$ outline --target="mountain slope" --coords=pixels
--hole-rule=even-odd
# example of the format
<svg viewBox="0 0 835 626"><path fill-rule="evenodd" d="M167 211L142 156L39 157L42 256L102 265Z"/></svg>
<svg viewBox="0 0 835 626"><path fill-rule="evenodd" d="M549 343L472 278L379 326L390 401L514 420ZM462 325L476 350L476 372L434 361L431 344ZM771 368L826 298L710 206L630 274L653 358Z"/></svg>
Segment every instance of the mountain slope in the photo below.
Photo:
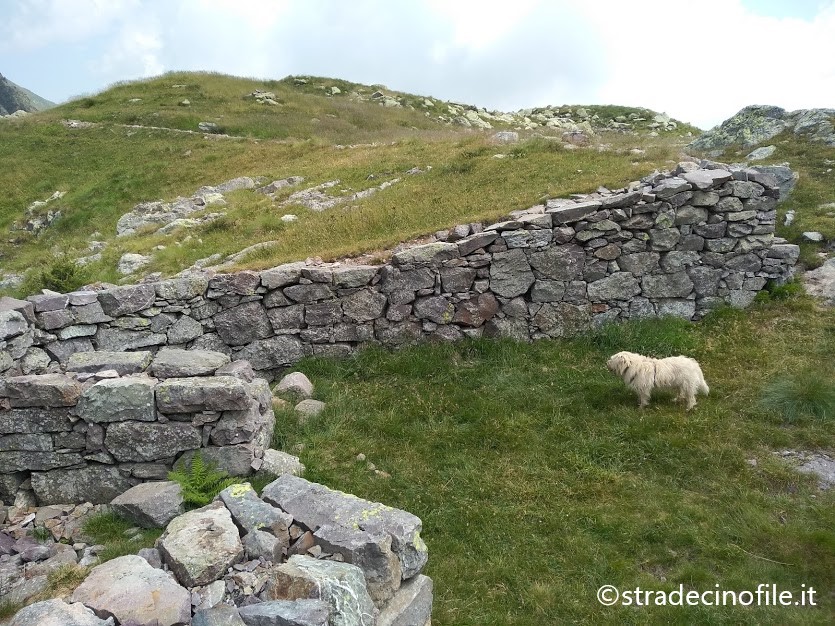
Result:
<svg viewBox="0 0 835 626"><path fill-rule="evenodd" d="M34 112L44 110L55 106L55 104L20 86L9 80L0 73L0 115L9 115L19 110L30 112Z"/></svg>
<svg viewBox="0 0 835 626"><path fill-rule="evenodd" d="M146 272L176 273L213 254L228 255L262 242L279 242L248 264L268 265L313 256L333 258L390 248L402 241L460 224L497 218L550 197L594 191L599 185L619 186L674 163L692 128L648 110L617 107L550 106L509 114L335 79L300 77L263 81L205 73L176 73L145 81L120 84L102 93L72 101L14 123L0 123L0 230L0 273L18 273L51 263L53 254L79 258L102 254L84 269L86 280L119 280L118 259L127 252L152 256ZM228 195L220 220L159 234L140 231L116 238L117 221L141 202L191 197L201 186L213 186L236 177L262 177L266 182L304 176L304 189L339 180L328 193L350 197L399 178L398 183L319 213L288 201L293 188L281 189L272 197L244 190ZM498 131L511 131L514 143L500 144L492 136ZM299 216L295 223L280 220L285 213ZM423 173L406 175L416 167Z"/></svg>

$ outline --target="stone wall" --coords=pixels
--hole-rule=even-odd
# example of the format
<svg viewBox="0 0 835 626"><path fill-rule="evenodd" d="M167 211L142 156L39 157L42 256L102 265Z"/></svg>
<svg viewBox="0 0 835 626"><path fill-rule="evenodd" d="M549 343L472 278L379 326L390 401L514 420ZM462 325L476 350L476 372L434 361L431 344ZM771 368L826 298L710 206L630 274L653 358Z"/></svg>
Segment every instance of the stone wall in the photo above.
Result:
<svg viewBox="0 0 835 626"><path fill-rule="evenodd" d="M246 271L229 274L191 273L166 281L67 294L41 294L22 301L0 298L0 371L10 375L59 371L76 352L156 350L164 346L218 351L249 362L267 380L305 355L343 356L371 342L394 346L423 339L453 340L466 336L508 336L522 340L568 336L607 322L632 318L673 315L696 320L718 305L747 307L769 278L782 282L791 276L799 249L774 236L779 186L773 176L760 170L730 167L711 162L685 163L670 173L656 173L624 189L555 200L510 214L513 219L484 227L478 224L446 232L443 240L396 252L389 263L379 266L292 263L260 272Z"/></svg>
<svg viewBox="0 0 835 626"><path fill-rule="evenodd" d="M151 352L111 353L105 352L75 353L66 361L67 374L29 375L0 379L0 501L13 502L18 488L30 486L40 504L79 502L107 503L129 488L145 480L164 480L176 459L200 449L203 457L233 475L244 476L259 468L264 450L269 448L275 423L271 392L266 380L254 378L251 368L220 353L164 349L152 357Z"/></svg>

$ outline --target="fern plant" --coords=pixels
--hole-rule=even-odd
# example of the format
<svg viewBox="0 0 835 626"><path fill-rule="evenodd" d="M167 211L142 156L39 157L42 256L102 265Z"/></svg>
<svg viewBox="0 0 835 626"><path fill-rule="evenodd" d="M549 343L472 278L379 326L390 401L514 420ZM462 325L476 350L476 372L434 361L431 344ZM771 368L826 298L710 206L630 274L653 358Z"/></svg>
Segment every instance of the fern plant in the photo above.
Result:
<svg viewBox="0 0 835 626"><path fill-rule="evenodd" d="M224 488L241 481L231 477L224 471L217 468L215 464L205 461L198 450L193 456L188 466L182 461L178 462L168 474L169 480L177 482L181 487L183 499L188 508L197 508L208 505Z"/></svg>

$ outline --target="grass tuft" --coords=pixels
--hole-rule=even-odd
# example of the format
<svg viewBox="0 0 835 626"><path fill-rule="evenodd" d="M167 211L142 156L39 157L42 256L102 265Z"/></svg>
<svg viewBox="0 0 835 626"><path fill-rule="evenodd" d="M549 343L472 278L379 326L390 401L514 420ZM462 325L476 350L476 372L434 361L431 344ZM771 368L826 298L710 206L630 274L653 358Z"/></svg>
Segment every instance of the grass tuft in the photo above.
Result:
<svg viewBox="0 0 835 626"><path fill-rule="evenodd" d="M765 387L762 398L761 403L764 408L778 414L788 423L794 422L803 417L832 420L835 416L835 380L818 370L810 368L793 376L786 376L778 378Z"/></svg>

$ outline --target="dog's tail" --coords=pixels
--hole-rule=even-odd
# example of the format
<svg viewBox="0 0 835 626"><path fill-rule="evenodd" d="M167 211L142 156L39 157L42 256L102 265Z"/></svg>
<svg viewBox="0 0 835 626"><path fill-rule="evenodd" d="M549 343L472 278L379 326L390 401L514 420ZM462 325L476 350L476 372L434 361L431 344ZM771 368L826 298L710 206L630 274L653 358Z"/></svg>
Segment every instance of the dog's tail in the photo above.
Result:
<svg viewBox="0 0 835 626"><path fill-rule="evenodd" d="M700 383L699 390L702 394L707 395L709 394L709 387L703 377Z"/></svg>

